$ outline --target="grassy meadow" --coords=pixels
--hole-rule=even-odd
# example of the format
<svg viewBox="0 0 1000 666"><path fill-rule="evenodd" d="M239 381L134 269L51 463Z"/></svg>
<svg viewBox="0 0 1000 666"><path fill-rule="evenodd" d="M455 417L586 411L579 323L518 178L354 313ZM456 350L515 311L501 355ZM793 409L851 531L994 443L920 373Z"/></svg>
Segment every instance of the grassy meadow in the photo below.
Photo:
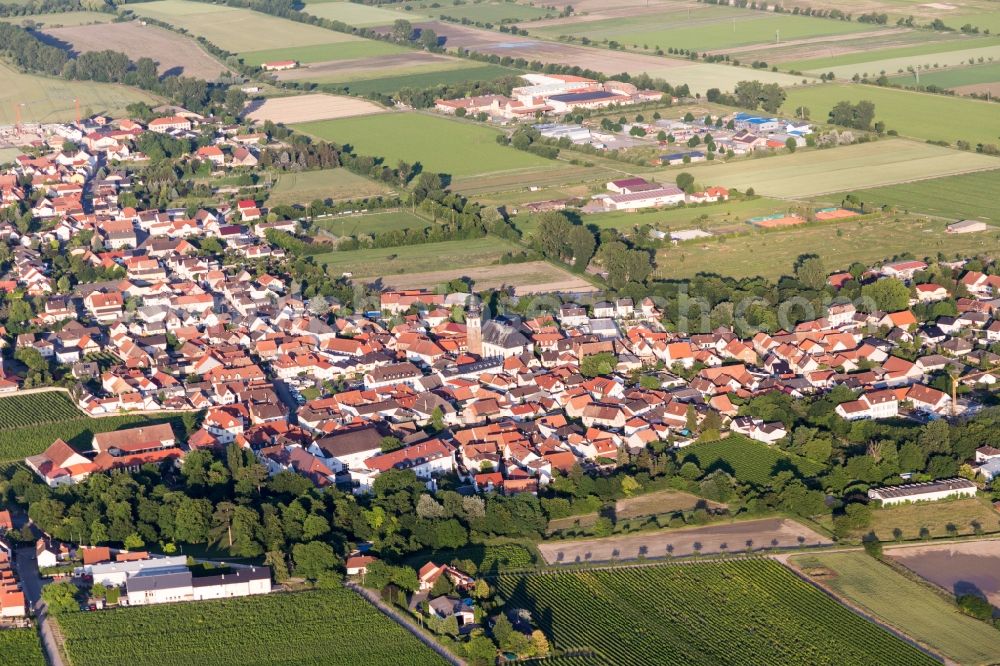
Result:
<svg viewBox="0 0 1000 666"><path fill-rule="evenodd" d="M425 16L419 13L394 11L380 7L349 2L339 1L307 0L302 11L318 17L342 22L355 27L369 27L387 25L400 18L404 18L412 22L423 20Z"/></svg>
<svg viewBox="0 0 1000 666"><path fill-rule="evenodd" d="M266 203L270 206L285 204L300 204L307 205L315 200L331 200L360 199L387 193L392 190L385 185L356 174L344 168L329 169L280 174L276 183L271 189Z"/></svg>
<svg viewBox="0 0 1000 666"><path fill-rule="evenodd" d="M929 86L934 85L943 88L952 88L969 85L985 83L992 83L1000 81L1000 63L992 63L990 64L982 64L938 70L934 70L920 73L919 85ZM910 73L889 78L892 83L903 85L917 85L916 76Z"/></svg>
<svg viewBox="0 0 1000 666"><path fill-rule="evenodd" d="M407 48L386 42L371 40L340 42L305 46L285 47L241 53L241 57L246 65L258 66L265 62L287 59L296 60L301 64L365 58L411 52Z"/></svg>
<svg viewBox="0 0 1000 666"><path fill-rule="evenodd" d="M467 61L458 60L453 63L424 63L385 70L374 70L370 72L356 71L347 77L333 73L309 79L358 95L366 95L372 93L390 94L406 88L420 89L441 85L456 84L468 82L485 82L521 74L519 70L493 65L476 65ZM367 78L375 73L390 75Z"/></svg>
<svg viewBox="0 0 1000 666"><path fill-rule="evenodd" d="M517 249L506 241L491 236L478 239L462 241L451 241L418 245L348 251L334 251L316 257L317 263L325 264L336 271L354 273L355 278L371 278L382 276L436 271L454 267L458 278L463 268L468 268L492 265L505 253Z"/></svg>
<svg viewBox="0 0 1000 666"><path fill-rule="evenodd" d="M83 114L102 113L118 117L123 116L128 105L140 101L155 106L162 103L158 98L146 92L123 85L68 80L22 73L0 61L0 124L13 124L16 120L15 105L22 104L22 120L29 122L56 122L73 120L76 115L74 99L78 99Z"/></svg>
<svg viewBox="0 0 1000 666"><path fill-rule="evenodd" d="M825 120L830 110L840 101L858 102L867 99L875 104L876 120L884 122L888 129L897 131L900 135L923 140L943 140L952 143L960 139L973 143L1000 143L1000 109L993 103L969 99L872 86L845 84L828 84L788 89L782 112L790 114L799 106L806 106L814 119Z"/></svg>
<svg viewBox="0 0 1000 666"><path fill-rule="evenodd" d="M996 192L1000 192L1000 169L884 187L852 191L862 200L871 205L890 205L902 210L956 219L977 218L987 220L1000 221L1000 215L997 207Z"/></svg>
<svg viewBox="0 0 1000 666"><path fill-rule="evenodd" d="M819 583L827 586L851 603L859 605L867 612L958 663L969 665L984 665L994 663L1000 651L1000 634L994 631L984 631L982 622L962 614L956 607L931 588L906 576L860 551L797 556L791 559L794 564Z"/></svg>
<svg viewBox="0 0 1000 666"><path fill-rule="evenodd" d="M298 131L323 139L343 144L350 144L358 153L383 157L389 165L401 160L422 164L425 170L457 176L465 176L495 172L546 167L556 168L558 163L496 143L497 131L481 125L418 113L391 113L371 116L299 124L292 126Z"/></svg>
<svg viewBox="0 0 1000 666"><path fill-rule="evenodd" d="M732 161L726 164L705 162L659 173L658 180L670 180L681 170L691 172L701 184L735 187L741 190L752 187L757 194L781 198L796 198L811 197L863 187L895 184L1000 167L1000 159L984 155L953 150L923 143L894 139L887 139L874 142L816 150L800 150L793 154L781 154ZM815 105L813 115L818 116Z"/></svg>
<svg viewBox="0 0 1000 666"><path fill-rule="evenodd" d="M809 224L772 231L751 230L746 235L701 241L693 241L662 249L657 254L657 274L664 278L685 278L701 273L713 273L741 278L760 275L772 279L791 274L794 263L801 254L814 253L820 256L831 271L845 269L855 260L869 265L909 251L918 257L935 256L940 252L949 257L982 254L1000 257L1000 231L975 234L952 235L945 232L946 222L900 218L899 220L826 222Z"/></svg>
<svg viewBox="0 0 1000 666"><path fill-rule="evenodd" d="M407 210L374 212L360 215L348 215L322 219L315 222L316 226L336 236L358 236L412 228L424 228L434 223Z"/></svg>

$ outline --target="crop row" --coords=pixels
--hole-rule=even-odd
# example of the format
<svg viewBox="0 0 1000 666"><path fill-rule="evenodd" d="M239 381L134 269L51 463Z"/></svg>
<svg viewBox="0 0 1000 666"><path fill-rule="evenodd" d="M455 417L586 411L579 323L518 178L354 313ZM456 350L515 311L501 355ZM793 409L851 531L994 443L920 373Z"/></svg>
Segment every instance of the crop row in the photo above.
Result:
<svg viewBox="0 0 1000 666"><path fill-rule="evenodd" d="M528 608L559 650L594 650L612 664L778 664L799 663L822 664L933 664L933 659L844 608L771 560L756 559L727 562L521 576L502 576L498 588L511 607Z"/></svg>
<svg viewBox="0 0 1000 666"><path fill-rule="evenodd" d="M251 663L261 666L276 664L368 664L373 666L405 664L423 665L442 664L440 657L351 591L340 589L274 594L236 599L161 605L65 615L59 619L73 666L104 666L109 663L128 663L132 666L161 666L166 663L208 664L223 666Z"/></svg>
<svg viewBox="0 0 1000 666"><path fill-rule="evenodd" d="M46 662L42 652L38 636L34 629L5 629L0 631L0 664L10 664L20 666L45 666Z"/></svg>
<svg viewBox="0 0 1000 666"><path fill-rule="evenodd" d="M44 392L34 394L13 396L0 399L0 431L4 430L73 419L81 417L81 413L63 392Z"/></svg>

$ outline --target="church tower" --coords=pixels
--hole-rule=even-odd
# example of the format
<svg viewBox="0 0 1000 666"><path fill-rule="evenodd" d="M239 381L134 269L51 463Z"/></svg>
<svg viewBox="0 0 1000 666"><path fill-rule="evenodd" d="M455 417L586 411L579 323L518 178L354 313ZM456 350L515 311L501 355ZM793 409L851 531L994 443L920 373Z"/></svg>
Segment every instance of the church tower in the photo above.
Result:
<svg viewBox="0 0 1000 666"><path fill-rule="evenodd" d="M465 321L467 329L467 347L468 351L481 357L483 353L482 328L482 316L480 307L477 302L472 302L468 307L465 316Z"/></svg>

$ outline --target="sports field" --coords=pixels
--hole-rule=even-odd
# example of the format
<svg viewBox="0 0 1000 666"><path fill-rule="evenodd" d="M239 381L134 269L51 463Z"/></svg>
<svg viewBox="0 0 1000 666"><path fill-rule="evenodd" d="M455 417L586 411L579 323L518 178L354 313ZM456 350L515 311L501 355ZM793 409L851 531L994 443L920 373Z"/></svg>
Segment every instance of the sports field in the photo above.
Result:
<svg viewBox="0 0 1000 666"><path fill-rule="evenodd" d="M706 162L687 166L682 170L690 172L699 183L745 189L751 186L757 194L781 198L802 198L868 186L894 184L1000 167L1000 159L979 154L958 151L913 141L887 139L876 142L843 146L831 149L807 151L714 164ZM680 171L676 168L658 175L658 180L665 181Z"/></svg>
<svg viewBox="0 0 1000 666"><path fill-rule="evenodd" d="M528 26L530 32L553 38L563 35L584 36L597 43L609 40L631 47L666 50L670 47L699 51L724 51L729 48L755 44L773 44L777 40L790 40L868 32L876 26L853 22L825 20L789 14L779 14L720 6L707 6L681 11L672 11L661 14L588 22L580 22L572 18L564 19L562 23L551 22L544 28L533 30Z"/></svg>
<svg viewBox="0 0 1000 666"><path fill-rule="evenodd" d="M945 233L946 222L902 219L869 222L849 221L811 224L769 232L753 231L750 235L686 243L660 250L657 255L657 275L664 278L685 278L700 273L713 273L740 278L760 275L771 279L791 274L796 258L805 253L816 253L822 258L829 270L845 270L855 260L869 265L909 251L918 257L935 256L942 251L948 258L981 254L1000 257L1000 239L997 232L953 235Z"/></svg>
<svg viewBox="0 0 1000 666"><path fill-rule="evenodd" d="M271 206L283 204L301 204L306 205L315 200L331 200L360 199L387 193L391 189L385 185L356 174L344 168L298 172L294 173L281 173L277 182L271 189L267 202Z"/></svg>
<svg viewBox="0 0 1000 666"><path fill-rule="evenodd" d="M827 55L805 58L782 63L783 67L801 71L823 73L833 71L857 73L872 72L878 73L883 68L870 64L888 61L908 62L915 58L915 64L932 63L944 58L950 59L953 52L961 52L966 62L970 56L963 55L965 51L973 51L997 46L1000 42L997 37L973 37L944 34L940 40L924 39L917 43L880 49L877 43L874 48L845 52L835 51Z"/></svg>
<svg viewBox="0 0 1000 666"><path fill-rule="evenodd" d="M527 608L558 650L594 652L594 662L621 666L739 664L770 666L794 664L838 665L936 664L934 659L845 608L773 560L755 559L708 563L671 564L652 567L500 576L495 583L500 596L507 600L506 609Z"/></svg>
<svg viewBox="0 0 1000 666"><path fill-rule="evenodd" d="M1000 654L1000 635L995 631L983 632L983 623L960 613L956 606L928 587L902 574L861 551L797 556L791 558L792 564L819 584L827 587L849 602L860 606L864 611L958 663L969 665L994 664Z"/></svg>
<svg viewBox="0 0 1000 666"><path fill-rule="evenodd" d="M417 13L395 11L379 7L349 2L336 1L328 2L324 1L308 0L302 11L318 17L341 22L357 27L368 27L389 24L400 18L412 21L422 20L426 17Z"/></svg>
<svg viewBox="0 0 1000 666"><path fill-rule="evenodd" d="M390 113L373 116L298 124L293 127L298 131L341 144L349 144L360 154L383 157L389 165L401 160L413 163L421 163L425 170L459 176L532 168L558 168L558 163L496 143L497 132L489 127L418 113Z"/></svg>
<svg viewBox="0 0 1000 666"><path fill-rule="evenodd" d="M157 19L187 30L194 35L203 37L220 48L235 53L245 53L264 50L276 50L284 48L342 43L363 42L360 38L310 25L279 18L251 10L184 0L157 0L149 3L138 3L129 7L137 14Z"/></svg>
<svg viewBox="0 0 1000 666"><path fill-rule="evenodd" d="M368 39L361 41L340 42L305 46L293 46L241 53L244 63L251 66L259 66L263 63L278 60L296 60L301 64L369 58L388 55L413 53L410 49L386 42Z"/></svg>
<svg viewBox="0 0 1000 666"><path fill-rule="evenodd" d="M81 110L86 115L102 113L117 117L124 116L127 105L140 101L155 106L162 103L157 97L143 91L122 85L67 80L20 73L0 61L0 124L13 124L16 120L15 105L22 104L22 120L33 122L53 122L73 120L76 115L74 100L78 98Z"/></svg>
<svg viewBox="0 0 1000 666"><path fill-rule="evenodd" d="M467 268L493 265L504 253L521 249L504 240L493 237L486 237L472 240L454 241L397 247L346 251L336 251L316 256L317 263L325 264L338 272L352 272L356 278L372 278L423 272L438 271L453 266L454 278L461 277Z"/></svg>
<svg viewBox="0 0 1000 666"><path fill-rule="evenodd" d="M977 218L987 220L1000 221L1000 210L998 210L996 193L1000 191L1000 169L891 186L853 191L862 201L875 206L891 205L905 211L924 213L954 219Z"/></svg>
<svg viewBox="0 0 1000 666"><path fill-rule="evenodd" d="M407 210L380 211L357 215L342 215L315 220L315 226L339 237L383 233L387 231L402 230L413 228L421 229L429 226L434 223Z"/></svg>
<svg viewBox="0 0 1000 666"><path fill-rule="evenodd" d="M862 100L872 101L876 108L876 120L883 121L888 129L895 130L901 135L926 140L943 140L953 143L958 139L973 143L997 143L1000 135L1000 112L995 104L983 101L871 86L844 84L829 84L789 89L782 111L789 115L800 105L810 109L812 118L823 120L838 102L846 100L856 103Z"/></svg>
<svg viewBox="0 0 1000 666"><path fill-rule="evenodd" d="M919 79L919 85L927 86L932 85L950 89L977 84L1000 82L1000 63L986 64L920 72ZM910 73L889 78L892 83L904 85L917 85L916 75Z"/></svg>

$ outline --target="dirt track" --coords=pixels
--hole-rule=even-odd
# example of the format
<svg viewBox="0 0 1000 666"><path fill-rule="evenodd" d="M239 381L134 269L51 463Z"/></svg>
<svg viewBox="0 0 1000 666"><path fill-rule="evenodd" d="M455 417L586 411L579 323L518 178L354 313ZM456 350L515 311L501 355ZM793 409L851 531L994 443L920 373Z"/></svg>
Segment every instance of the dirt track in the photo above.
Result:
<svg viewBox="0 0 1000 666"><path fill-rule="evenodd" d="M796 522L786 519L773 518L691 528L672 529L595 539L555 541L539 544L539 550L547 564L634 559L640 556L652 557L679 556L776 548L829 545L832 541Z"/></svg>
<svg viewBox="0 0 1000 666"><path fill-rule="evenodd" d="M157 63L159 75L176 74L208 80L216 79L220 74L228 71L226 67L200 48L193 40L152 25L143 26L137 21L122 23L112 23L45 29L43 33L49 42L78 54L91 51L101 51L110 48L124 53L134 60L148 56Z"/></svg>

